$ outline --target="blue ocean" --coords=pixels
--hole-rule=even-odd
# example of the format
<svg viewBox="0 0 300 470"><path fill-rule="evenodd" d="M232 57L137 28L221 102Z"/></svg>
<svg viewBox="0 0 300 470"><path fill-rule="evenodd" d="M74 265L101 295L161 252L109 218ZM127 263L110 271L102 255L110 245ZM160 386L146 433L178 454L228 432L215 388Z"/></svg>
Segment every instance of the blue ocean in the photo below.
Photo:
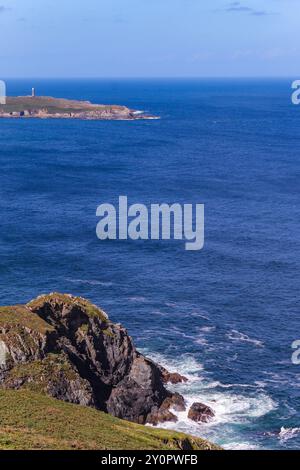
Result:
<svg viewBox="0 0 300 470"><path fill-rule="evenodd" d="M11 119L0 121L0 277L1 281L0 304L24 303L43 293L58 291L86 297L103 308L112 320L124 324L140 350L169 368L187 375L189 382L175 387L189 402L200 401L211 406L217 415L211 423L200 425L188 420L186 413L178 413L178 421L164 426L208 438L228 449L300 449L300 367L292 363L292 343L300 338L299 307L300 238L299 233L300 207L300 108L291 104L291 80L161 80L51 80L7 81L8 95L30 94L32 85L40 95L90 100L96 103L119 104L160 116L161 120L117 121L102 121ZM205 245L202 251L185 251L183 242L178 240L138 241L100 241L96 236L96 207L105 202L117 205L119 195L127 195L129 204L174 203L205 204Z"/></svg>

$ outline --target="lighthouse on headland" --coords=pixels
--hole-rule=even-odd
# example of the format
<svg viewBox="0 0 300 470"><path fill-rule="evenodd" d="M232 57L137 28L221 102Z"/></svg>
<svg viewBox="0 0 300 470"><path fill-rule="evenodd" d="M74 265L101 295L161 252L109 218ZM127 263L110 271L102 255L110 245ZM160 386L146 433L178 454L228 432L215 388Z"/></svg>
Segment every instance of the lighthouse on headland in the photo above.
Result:
<svg viewBox="0 0 300 470"><path fill-rule="evenodd" d="M35 89L33 86L32 91L32 92L31 96L34 97L35 97Z"/></svg>

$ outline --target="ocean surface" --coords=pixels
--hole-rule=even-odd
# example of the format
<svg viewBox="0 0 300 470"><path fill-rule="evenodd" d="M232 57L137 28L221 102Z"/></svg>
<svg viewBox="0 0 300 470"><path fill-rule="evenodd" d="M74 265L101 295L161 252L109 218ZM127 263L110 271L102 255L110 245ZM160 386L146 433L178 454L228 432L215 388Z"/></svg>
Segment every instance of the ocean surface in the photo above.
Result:
<svg viewBox="0 0 300 470"><path fill-rule="evenodd" d="M21 81L7 80L9 95L29 94L34 85L38 94L120 104L161 116L161 120L126 122L95 122L68 120L0 120L0 304L23 303L42 293L61 291L86 297L104 308L112 320L124 323L140 349L172 370L176 370L191 378L187 384L175 387L189 402L200 401L209 405L217 412L214 421L206 425L197 425L187 419L186 413L180 413L178 422L167 426L207 438L230 449L300 449L300 366L291 364L292 342L300 338L299 312L300 216L300 108L291 104L291 80L165 80ZM104 202L117 204L119 195L127 195L130 203L205 203L205 245L203 251L187 252L182 241L99 241L96 236L96 207Z"/></svg>

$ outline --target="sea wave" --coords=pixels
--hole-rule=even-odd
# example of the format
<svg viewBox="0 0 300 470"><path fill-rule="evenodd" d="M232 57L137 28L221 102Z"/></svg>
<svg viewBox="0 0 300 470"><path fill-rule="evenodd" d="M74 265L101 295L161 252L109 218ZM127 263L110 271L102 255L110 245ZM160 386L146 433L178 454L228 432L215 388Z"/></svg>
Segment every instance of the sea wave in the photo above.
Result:
<svg viewBox="0 0 300 470"><path fill-rule="evenodd" d="M217 328L214 326L202 326L204 327L199 327L197 328L198 330L199 331L208 333L213 331Z"/></svg>
<svg viewBox="0 0 300 470"><path fill-rule="evenodd" d="M152 354L144 349L143 353L173 372L177 371L189 379L187 383L169 386L170 390L180 392L184 397L187 405L186 411L180 412L173 410L179 420L175 423L168 422L161 425L163 428L175 430L206 438L218 443L227 449L255 449L259 447L256 442L246 442L239 432L240 427L252 426L253 420L261 418L277 408L276 404L261 387L260 383L248 384L241 384L237 383L225 384L215 380L211 380L211 376L207 374L202 364L189 354L185 354L175 359L169 359L160 354ZM214 410L215 416L210 423L200 425L188 419L188 411L194 402L203 402Z"/></svg>
<svg viewBox="0 0 300 470"><path fill-rule="evenodd" d="M201 380L200 374L204 369L203 365L195 359L193 355L189 354L184 354L180 357L175 359L168 358L159 353L154 353L146 349L142 349L141 352L145 355L149 357L154 361L166 368L171 372L177 372L183 375L188 378L191 383L197 380Z"/></svg>
<svg viewBox="0 0 300 470"><path fill-rule="evenodd" d="M133 296L128 298L128 301L136 303L146 303L148 299L143 296Z"/></svg>
<svg viewBox="0 0 300 470"><path fill-rule="evenodd" d="M110 287L114 284L111 282L102 281L96 280L78 279L68 278L66 278L66 281L73 283L80 284L85 284L95 286L99 285L100 286L106 287Z"/></svg>
<svg viewBox="0 0 300 470"><path fill-rule="evenodd" d="M231 442L233 443L223 445L223 448L226 450L244 451L245 450L261 450L261 448L259 445L251 444L247 442Z"/></svg>
<svg viewBox="0 0 300 470"><path fill-rule="evenodd" d="M226 334L226 337L232 341L240 342L244 342L252 344L258 347L264 347L264 343L262 341L255 339L251 338L247 335L243 333L236 330L231 330L230 332Z"/></svg>
<svg viewBox="0 0 300 470"><path fill-rule="evenodd" d="M299 436L300 434L300 429L299 427L291 428L286 428L282 427L280 431L279 436L281 442L284 442Z"/></svg>

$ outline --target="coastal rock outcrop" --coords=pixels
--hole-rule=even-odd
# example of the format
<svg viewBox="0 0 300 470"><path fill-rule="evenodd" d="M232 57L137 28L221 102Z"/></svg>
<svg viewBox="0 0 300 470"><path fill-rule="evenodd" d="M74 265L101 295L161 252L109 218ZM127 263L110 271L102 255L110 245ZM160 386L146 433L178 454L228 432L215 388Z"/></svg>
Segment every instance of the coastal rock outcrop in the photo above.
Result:
<svg viewBox="0 0 300 470"><path fill-rule="evenodd" d="M207 423L212 420L215 415L215 414L212 409L208 406L201 403L194 403L191 407L188 414L188 418L196 422L201 423Z"/></svg>
<svg viewBox="0 0 300 470"><path fill-rule="evenodd" d="M174 384L175 385L181 383L185 383L189 380L186 377L176 372L175 373L170 372L161 366L159 364L158 368L159 366L162 376L163 382L167 384L168 383Z"/></svg>
<svg viewBox="0 0 300 470"><path fill-rule="evenodd" d="M26 305L0 308L0 387L7 389L25 389L41 392L68 402L94 407L117 417L142 424L149 423L156 425L161 422L177 419L172 410L185 410L184 398L176 393L172 393L165 388L166 382L176 383L187 380L178 374L171 374L163 368L145 357L137 351L125 328L111 322L103 311L83 298L55 293L39 297Z"/></svg>

